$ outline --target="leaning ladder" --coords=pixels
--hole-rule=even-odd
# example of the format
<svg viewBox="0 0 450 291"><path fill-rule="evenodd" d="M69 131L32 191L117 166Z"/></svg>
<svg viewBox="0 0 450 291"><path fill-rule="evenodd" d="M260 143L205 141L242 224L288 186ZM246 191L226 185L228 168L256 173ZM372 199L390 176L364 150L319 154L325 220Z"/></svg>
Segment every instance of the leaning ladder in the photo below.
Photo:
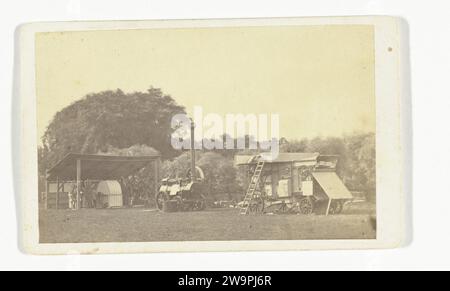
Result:
<svg viewBox="0 0 450 291"><path fill-rule="evenodd" d="M253 198L255 192L258 186L263 168L265 163L265 161L259 161L257 164L246 193L243 201L243 205L240 210L240 214L248 214L250 204Z"/></svg>

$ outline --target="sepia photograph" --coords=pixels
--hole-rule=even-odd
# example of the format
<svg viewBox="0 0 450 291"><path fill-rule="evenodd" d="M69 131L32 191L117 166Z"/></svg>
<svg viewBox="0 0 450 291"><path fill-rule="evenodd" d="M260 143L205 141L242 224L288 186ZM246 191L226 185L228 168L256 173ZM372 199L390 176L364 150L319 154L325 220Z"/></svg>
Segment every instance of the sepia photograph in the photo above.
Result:
<svg viewBox="0 0 450 291"><path fill-rule="evenodd" d="M251 27L59 32L39 33L36 37L36 73L37 89L39 180L40 205L39 215L40 243L119 242L203 240L375 239L376 235L376 177L374 58L373 27L360 25L329 26Z"/></svg>
<svg viewBox="0 0 450 291"><path fill-rule="evenodd" d="M172 288L204 289L225 288L278 289L299 285L292 271L339 271L450 270L450 234L445 222L450 221L448 186L450 157L444 150L450 147L448 76L450 70L449 1L364 0L360 1L224 0L137 0L119 1L97 0L18 0L1 2L0 96L4 97L0 109L3 160L1 173L2 197L0 205L0 270L81 271L147 271L146 281Z"/></svg>
<svg viewBox="0 0 450 291"><path fill-rule="evenodd" d="M277 241L287 243L286 249L301 247L296 242L340 242L376 242L379 237L377 166L378 147L377 112L377 81L377 49L375 31L379 20L396 25L395 19L359 18L321 18L314 20L309 19L210 21L136 22L111 29L81 23L45 24L53 29L43 29L37 24L31 40L34 52L36 134L34 142L37 162L35 206L38 218L33 226L39 246L50 246L134 243L228 243L232 249L253 250L251 244L241 247L247 242L283 248ZM390 55L394 47L383 48L383 54ZM184 250L171 245L170 250Z"/></svg>

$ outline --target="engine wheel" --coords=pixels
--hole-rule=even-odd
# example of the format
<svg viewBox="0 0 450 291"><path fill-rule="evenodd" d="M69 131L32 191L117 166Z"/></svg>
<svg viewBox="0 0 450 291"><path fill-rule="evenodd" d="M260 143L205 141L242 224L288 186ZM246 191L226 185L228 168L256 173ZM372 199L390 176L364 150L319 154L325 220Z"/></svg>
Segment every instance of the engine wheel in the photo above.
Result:
<svg viewBox="0 0 450 291"><path fill-rule="evenodd" d="M201 211L205 209L206 207L206 202L202 200L199 200L195 202L193 206L193 210L196 211Z"/></svg>
<svg viewBox="0 0 450 291"><path fill-rule="evenodd" d="M342 212L343 208L343 203L341 201L337 200L331 202L329 213L332 214L340 214Z"/></svg>
<svg viewBox="0 0 450 291"><path fill-rule="evenodd" d="M299 213L305 215L309 215L313 213L314 209L314 203L311 198L307 197L303 198L298 202L298 209Z"/></svg>
<svg viewBox="0 0 450 291"><path fill-rule="evenodd" d="M248 208L248 213L259 214L259 213L263 213L264 209L264 201L263 199L258 197L251 200Z"/></svg>
<svg viewBox="0 0 450 291"><path fill-rule="evenodd" d="M158 210L163 210L163 206L165 202L165 201L169 200L169 198L167 194L163 192L159 192L156 196L156 199L155 199Z"/></svg>

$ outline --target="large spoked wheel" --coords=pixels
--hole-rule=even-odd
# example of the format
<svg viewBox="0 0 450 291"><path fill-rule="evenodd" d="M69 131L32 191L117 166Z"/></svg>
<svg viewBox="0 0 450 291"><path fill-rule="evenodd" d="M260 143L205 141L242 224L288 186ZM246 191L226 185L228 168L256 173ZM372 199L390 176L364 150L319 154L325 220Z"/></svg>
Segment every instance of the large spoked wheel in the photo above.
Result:
<svg viewBox="0 0 450 291"><path fill-rule="evenodd" d="M193 206L193 210L196 211L201 211L205 209L206 207L206 202L203 200L199 200L195 202Z"/></svg>
<svg viewBox="0 0 450 291"><path fill-rule="evenodd" d="M169 198L167 194L162 192L159 192L156 196L156 205L158 209L162 211L163 210L163 206L165 202L165 201L169 200Z"/></svg>
<svg viewBox="0 0 450 291"><path fill-rule="evenodd" d="M339 214L341 213L343 209L343 205L342 201L336 200L335 200L331 202L330 207L329 213L332 214Z"/></svg>
<svg viewBox="0 0 450 291"><path fill-rule="evenodd" d="M304 197L306 198L302 198L298 203L298 209L299 213L305 215L309 215L313 213L314 209L314 203L312 199L308 197Z"/></svg>
<svg viewBox="0 0 450 291"><path fill-rule="evenodd" d="M258 197L251 200L248 208L248 213L257 214L263 213L264 209L264 201L262 198Z"/></svg>

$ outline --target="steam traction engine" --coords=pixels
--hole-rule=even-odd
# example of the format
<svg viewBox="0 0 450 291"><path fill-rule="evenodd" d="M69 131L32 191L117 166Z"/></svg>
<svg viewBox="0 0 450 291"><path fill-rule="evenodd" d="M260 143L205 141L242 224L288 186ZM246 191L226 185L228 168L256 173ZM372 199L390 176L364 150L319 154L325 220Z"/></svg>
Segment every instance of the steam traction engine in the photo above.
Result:
<svg viewBox="0 0 450 291"><path fill-rule="evenodd" d="M191 171L190 169L184 179L169 179L167 178L162 180L162 184L156 197L156 204L159 210L163 210L166 212L204 210L206 205L205 200L205 188L203 182L204 178L202 170L198 167L195 168L200 177L198 178L192 178Z"/></svg>
<svg viewBox="0 0 450 291"><path fill-rule="evenodd" d="M156 204L158 209L166 212L185 211L197 211L205 209L206 205L206 189L204 181L205 179L204 173L201 168L195 165L194 131L194 124L192 121L191 126L191 165L184 178L178 179L174 179L166 178L161 181L161 186L156 196Z"/></svg>

